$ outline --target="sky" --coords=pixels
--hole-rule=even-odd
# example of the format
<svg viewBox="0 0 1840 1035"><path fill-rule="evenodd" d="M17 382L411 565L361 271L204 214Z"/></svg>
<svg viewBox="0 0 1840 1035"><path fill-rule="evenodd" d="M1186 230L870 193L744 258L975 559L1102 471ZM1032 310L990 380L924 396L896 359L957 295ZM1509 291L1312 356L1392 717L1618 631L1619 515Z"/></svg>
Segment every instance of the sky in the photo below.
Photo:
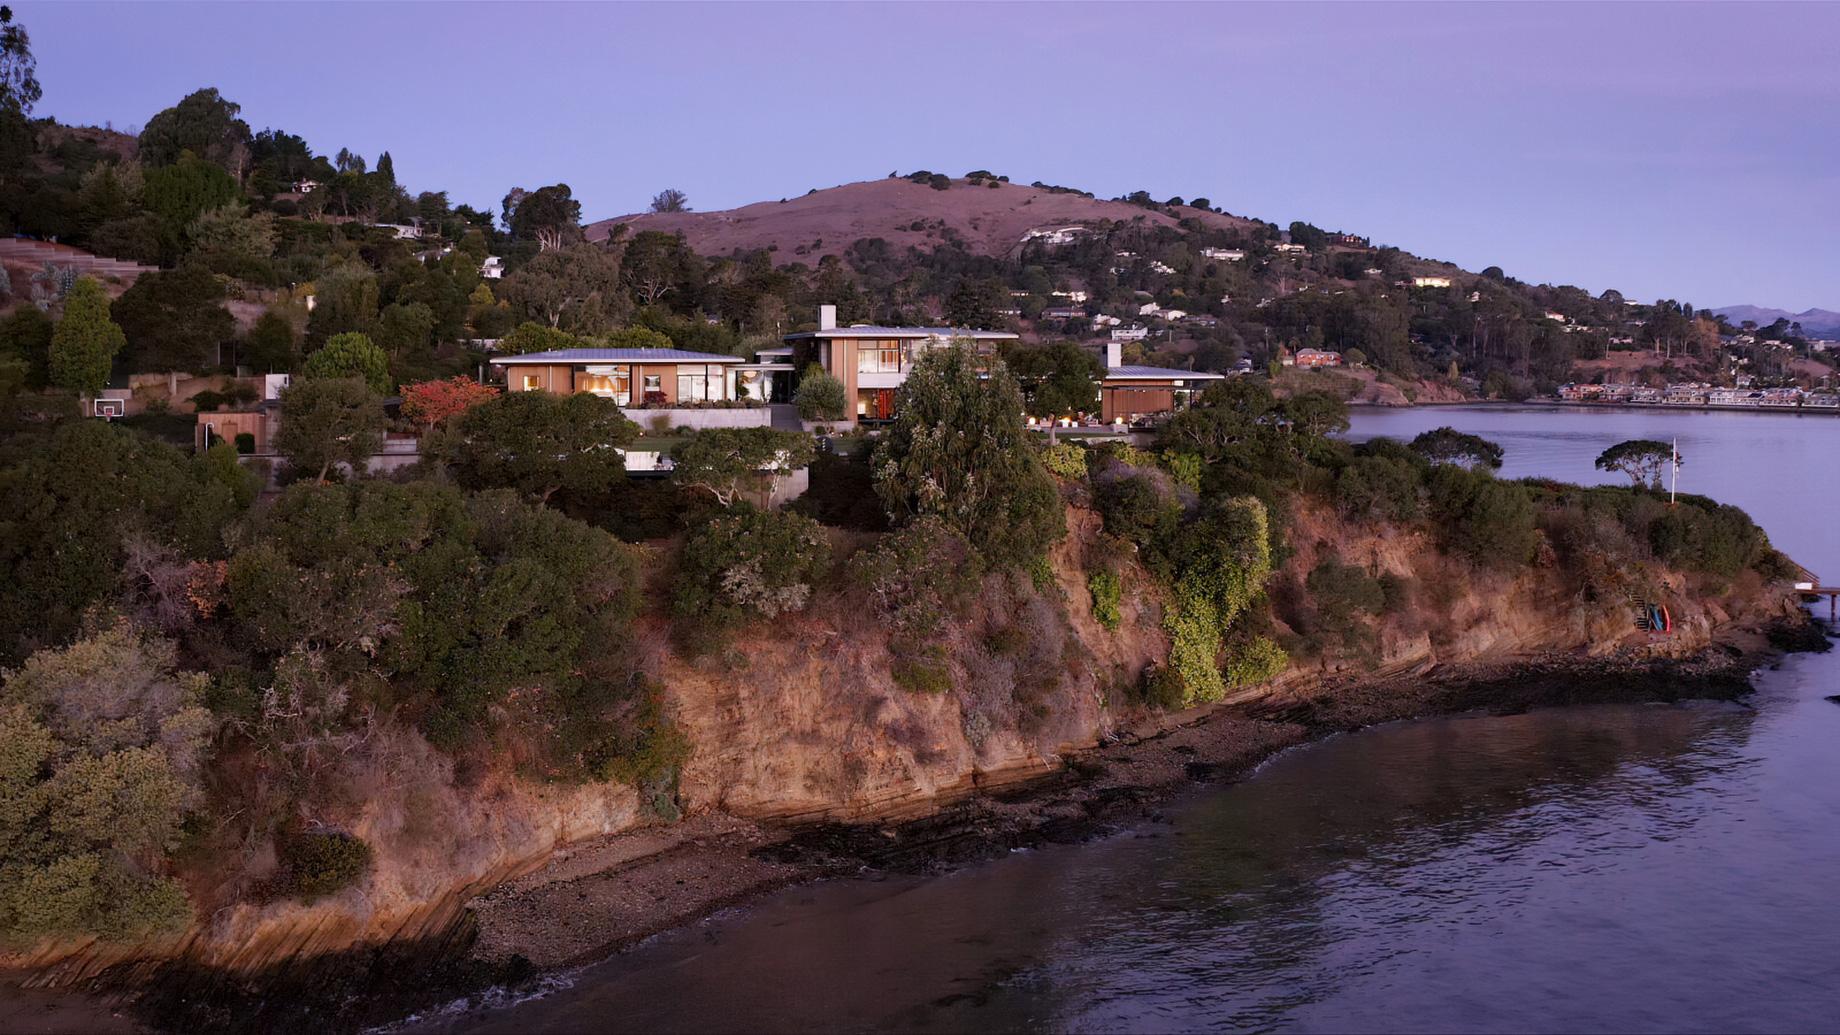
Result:
<svg viewBox="0 0 1840 1035"><path fill-rule="evenodd" d="M568 182L588 221L642 210L661 188L680 188L704 212L922 168L960 176L974 168L1113 196L1204 197L1233 214L1346 231L1475 270L1496 264L1518 279L1711 306L1840 307L1840 5L1736 3L857 3L109 3L17 1L14 16L29 31L44 95L34 114L136 132L155 112L208 85L239 104L252 129L279 128L305 137L316 153L391 151L399 182L493 211L508 189Z"/></svg>

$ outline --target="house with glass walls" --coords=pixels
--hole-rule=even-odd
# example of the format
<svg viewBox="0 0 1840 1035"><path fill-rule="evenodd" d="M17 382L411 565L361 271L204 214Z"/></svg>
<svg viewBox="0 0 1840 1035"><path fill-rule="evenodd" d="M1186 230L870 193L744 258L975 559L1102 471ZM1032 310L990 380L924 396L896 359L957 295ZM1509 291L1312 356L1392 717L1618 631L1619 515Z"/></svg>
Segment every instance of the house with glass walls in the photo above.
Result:
<svg viewBox="0 0 1840 1035"><path fill-rule="evenodd" d="M895 397L917 357L927 349L948 345L956 339L970 339L984 352L995 342L1020 338L1016 333L935 327L836 326L836 306L821 305L818 330L787 335L783 339L793 349L794 366L801 370L813 362L843 382L846 391L847 411L860 420L888 420L895 414Z"/></svg>
<svg viewBox="0 0 1840 1035"><path fill-rule="evenodd" d="M504 373L508 391L590 392L610 398L621 407L691 407L735 398L732 368L746 363L741 357L666 349L583 348L494 357L489 362Z"/></svg>

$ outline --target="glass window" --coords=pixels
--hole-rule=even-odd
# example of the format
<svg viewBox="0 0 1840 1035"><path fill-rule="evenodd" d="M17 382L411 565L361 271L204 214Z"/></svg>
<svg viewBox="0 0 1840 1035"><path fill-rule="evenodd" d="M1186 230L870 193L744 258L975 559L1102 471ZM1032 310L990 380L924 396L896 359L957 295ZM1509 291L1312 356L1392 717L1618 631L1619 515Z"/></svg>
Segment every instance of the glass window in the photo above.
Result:
<svg viewBox="0 0 1840 1035"><path fill-rule="evenodd" d="M862 340L857 343L858 349L858 373L898 373L902 370L903 356L902 342L898 340Z"/></svg>
<svg viewBox="0 0 1840 1035"><path fill-rule="evenodd" d="M523 375L523 390L528 391L540 390L541 386L541 382L540 375L530 374Z"/></svg>
<svg viewBox="0 0 1840 1035"><path fill-rule="evenodd" d="M662 388L662 376L653 374L642 375L642 383L643 393L642 402L646 404L661 404L666 401Z"/></svg>

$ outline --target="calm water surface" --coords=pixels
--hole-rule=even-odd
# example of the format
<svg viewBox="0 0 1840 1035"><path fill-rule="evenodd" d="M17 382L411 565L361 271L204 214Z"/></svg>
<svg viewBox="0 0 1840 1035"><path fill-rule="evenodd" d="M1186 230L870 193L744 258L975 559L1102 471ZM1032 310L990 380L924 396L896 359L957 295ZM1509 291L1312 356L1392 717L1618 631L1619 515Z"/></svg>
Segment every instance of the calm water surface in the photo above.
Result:
<svg viewBox="0 0 1840 1035"><path fill-rule="evenodd" d="M800 888L666 936L570 978L570 986L504 1011L444 1017L433 1026L452 1031L1176 1031L1840 1031L1840 710L1840 657L1802 655L1761 676L1751 705L1577 707L1504 718L1470 716L1388 725L1283 754L1243 784L1193 796L1147 824L1096 844L1028 853L940 877L849 881ZM1681 439L1684 488L1745 506L1798 561L1840 575L1840 553L1828 531L1840 511L1829 455L1840 439L1840 421L1787 415L1451 408L1357 415L1351 435L1407 437L1447 423L1506 446L1504 475L1600 482L1591 459L1624 438Z"/></svg>

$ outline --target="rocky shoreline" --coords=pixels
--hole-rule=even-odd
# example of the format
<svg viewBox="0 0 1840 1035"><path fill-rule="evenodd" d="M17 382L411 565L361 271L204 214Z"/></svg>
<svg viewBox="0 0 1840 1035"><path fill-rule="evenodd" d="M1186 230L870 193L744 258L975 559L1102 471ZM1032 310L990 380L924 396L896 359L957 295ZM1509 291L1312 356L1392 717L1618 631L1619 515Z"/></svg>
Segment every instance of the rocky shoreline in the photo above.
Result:
<svg viewBox="0 0 1840 1035"><path fill-rule="evenodd" d="M1734 630L1687 658L1652 657L1635 650L1591 658L1560 654L1449 667L1395 677L1316 680L1247 704L1199 709L1117 735L1047 775L900 822L784 827L707 813L671 827L623 833L572 846L543 868L477 898L462 923L441 940L342 953L250 979L172 964L153 974L113 972L88 986L98 1019L121 1031L125 1011L151 1030L242 1031L309 1023L326 1032L383 1026L438 1007L469 1012L499 995L532 991L545 974L597 962L651 937L796 883L873 872L936 872L1024 848L1087 841L1157 816L1162 803L1201 784L1237 781L1280 750L1378 723L1480 710L1501 715L1563 705L1739 698L1751 691L1750 673L1787 652L1826 650L1830 646L1818 622L1783 619L1760 631Z"/></svg>

